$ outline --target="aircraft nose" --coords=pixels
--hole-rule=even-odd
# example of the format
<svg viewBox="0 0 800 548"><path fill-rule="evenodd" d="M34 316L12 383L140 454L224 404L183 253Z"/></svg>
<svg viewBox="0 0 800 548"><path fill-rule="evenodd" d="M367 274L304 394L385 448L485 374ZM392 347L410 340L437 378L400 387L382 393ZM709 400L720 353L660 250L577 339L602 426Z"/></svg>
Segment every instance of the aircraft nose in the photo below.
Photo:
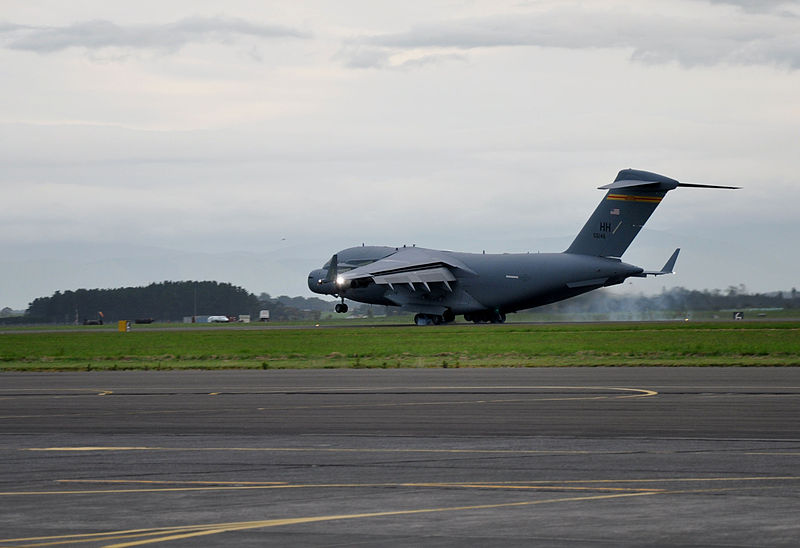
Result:
<svg viewBox="0 0 800 548"><path fill-rule="evenodd" d="M322 294L333 294L333 282L324 282L327 272L325 269L317 269L310 272L308 278L308 287L312 292Z"/></svg>

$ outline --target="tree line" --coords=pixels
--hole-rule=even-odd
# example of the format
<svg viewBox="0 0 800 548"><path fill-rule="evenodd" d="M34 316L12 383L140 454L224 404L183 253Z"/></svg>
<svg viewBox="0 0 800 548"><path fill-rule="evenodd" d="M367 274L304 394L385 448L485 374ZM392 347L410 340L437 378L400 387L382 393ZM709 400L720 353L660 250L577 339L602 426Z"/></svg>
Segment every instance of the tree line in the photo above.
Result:
<svg viewBox="0 0 800 548"><path fill-rule="evenodd" d="M288 297L271 298L268 294L263 293L258 297L242 288L231 284L212 281L166 281L142 287L129 287L110 289L85 289L57 291L51 296L38 298L31 303L23 316L6 323L34 323L67 324L91 322L113 323L119 320L151 320L159 322L175 322L194 316L221 315L235 317L250 315L252 322L258 319L260 310L270 310L270 320L296 320L319 319L319 311L332 305L319 299L308 299L313 307Z"/></svg>
<svg viewBox="0 0 800 548"><path fill-rule="evenodd" d="M0 323L32 324L36 323L63 324L82 323L87 320L103 320L105 324L123 320L150 319L161 322L176 322L192 316L224 315L233 316L250 315L252 322L258 319L260 310L269 310L271 321L319 320L322 314L332 310L332 302L313 297L309 298L281 296L275 298L264 292L257 296L233 284L211 281L167 281L142 287L131 287L112 289L84 289L55 292L52 296L34 299L22 317L0 318ZM651 296L598 291L535 309L537 312L614 314L619 313L647 313L659 311L714 311L777 308L800 309L800 295L794 287L790 292L749 293L744 286L732 286L724 290L694 290L678 287ZM354 312L367 314L368 305L356 306Z"/></svg>
<svg viewBox="0 0 800 548"><path fill-rule="evenodd" d="M230 284L209 281L197 282L193 281L179 282L166 281L142 287L129 287L110 289L81 289L55 292L52 296L35 299L29 306L25 315L32 323L70 323L101 320L107 323L119 320L152 319L156 321L181 321L184 317L196 315L225 315L258 314L259 306L258 299L242 288Z"/></svg>

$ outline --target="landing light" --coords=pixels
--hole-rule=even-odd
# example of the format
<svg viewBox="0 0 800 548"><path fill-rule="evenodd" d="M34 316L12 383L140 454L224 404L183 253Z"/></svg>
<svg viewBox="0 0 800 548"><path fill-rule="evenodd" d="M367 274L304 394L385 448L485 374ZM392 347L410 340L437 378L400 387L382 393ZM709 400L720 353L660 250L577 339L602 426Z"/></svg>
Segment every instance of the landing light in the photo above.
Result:
<svg viewBox="0 0 800 548"><path fill-rule="evenodd" d="M341 276L341 275L337 277L336 282L337 285L341 286L345 284L345 280L343 276Z"/></svg>

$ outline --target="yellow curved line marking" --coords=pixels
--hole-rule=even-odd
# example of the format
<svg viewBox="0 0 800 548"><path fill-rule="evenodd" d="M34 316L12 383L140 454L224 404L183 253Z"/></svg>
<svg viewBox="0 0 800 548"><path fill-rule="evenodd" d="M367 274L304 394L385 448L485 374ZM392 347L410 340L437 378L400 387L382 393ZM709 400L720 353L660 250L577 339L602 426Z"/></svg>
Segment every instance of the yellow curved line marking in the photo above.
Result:
<svg viewBox="0 0 800 548"><path fill-rule="evenodd" d="M83 452L106 451L148 451L223 452L227 451L236 452L304 452L337 453L417 453L440 454L493 454L516 455L569 455L620 454L618 450L597 451L583 450L515 450L493 449L434 449L412 448L341 448L319 447L191 447L123 446L79 446L72 447L23 448L22 451L52 452Z"/></svg>
<svg viewBox="0 0 800 548"><path fill-rule="evenodd" d="M104 542L114 540L130 540L112 546L119 548L186 539L228 532L327 521L409 515L428 513L464 511L529 506L554 503L604 500L628 497L667 494L694 493L746 490L766 487L719 487L717 488L674 490L652 489L632 489L628 492L586 496L491 504L352 514L344 514L223 523L202 524L181 526L126 530L70 535L0 539L0 543L25 543L29 546L49 546L71 544ZM663 478L607 480L590 480L544 481L535 483L633 483L686 482L722 482L745 481L800 480L800 476L763 476L759 477ZM570 488L565 486L510 485L502 483L431 483L328 485L286 485L281 487L358 487L383 486L488 488L505 489L514 488L547 489ZM577 487L576 489L593 489L589 487ZM593 488L601 491L608 488Z"/></svg>
<svg viewBox="0 0 800 548"><path fill-rule="evenodd" d="M139 529L102 533L8 539L1 539L1 543L22 542L39 542L34 546L49 546L61 544L71 544L139 537L138 540L110 545L114 548L122 548L198 537L227 532L328 521L423 514L430 513L451 512L529 506L554 503L588 501L652 495L660 493L653 491L643 492L574 497L481 505L432 508L352 514L341 514L292 518L209 524L148 529ZM156 538L140 538L161 535Z"/></svg>
<svg viewBox="0 0 800 548"><path fill-rule="evenodd" d="M151 487L108 489L93 489L50 491L24 491L0 492L1 497L20 496L88 495L106 494L155 493L186 492L241 491L283 489L380 488L388 487L393 488L404 487L415 488L426 487L430 488L497 489L522 489L535 490L540 488L534 485L524 486L499 485L495 486L490 485L484 486L464 484L430 483L376 483L372 484L315 484L235 485L225 485L194 487ZM627 492L638 491L659 492L663 490L652 488L648 489L592 487L561 487L549 485L541 486L541 490L575 490L608 491L623 491ZM88 479L86 483L104 483L99 480L94 482ZM178 485L183 482L173 482Z"/></svg>
<svg viewBox="0 0 800 548"><path fill-rule="evenodd" d="M104 494L189 492L283 489L378 488L386 487L488 489L523 490L579 490L588 491L666 492L664 488L648 487L616 487L607 485L620 484L702 483L707 482L742 482L793 481L800 480L800 476L751 477L671 478L601 480L583 480L515 482L469 482L363 483L321 484L292 484L281 482L190 481L112 480L58 480L59 483L117 484L140 485L197 485L188 487L151 487L47 491L22 491L0 492L0 497Z"/></svg>
<svg viewBox="0 0 800 548"><path fill-rule="evenodd" d="M411 392L426 390L533 390L601 390L625 392L625 394L610 394L606 395L532 398L528 397L520 397L509 399L456 400L452 401L384 403L345 404L324 405L256 407L256 411L264 411L314 409L380 408L397 407L430 406L477 404L564 401L639 398L657 396L658 392L648 389L592 386L586 387L562 386L452 386L446 387L401 388L395 387L371 388L305 388L301 390L288 388L283 390L250 393L256 395L316 392L321 390L327 393L336 392L358 392L369 391L381 394L388 390L407 390ZM0 420L58 416L77 417L84 416L83 413L56 414L0 415ZM196 411L170 410L164 410L131 412L130 415L150 415L194 413ZM171 394L149 394L149 396L169 395ZM110 395L113 391L106 391L103 395ZM214 394L223 395L225 391ZM235 394L239 392L229 392L226 394Z"/></svg>

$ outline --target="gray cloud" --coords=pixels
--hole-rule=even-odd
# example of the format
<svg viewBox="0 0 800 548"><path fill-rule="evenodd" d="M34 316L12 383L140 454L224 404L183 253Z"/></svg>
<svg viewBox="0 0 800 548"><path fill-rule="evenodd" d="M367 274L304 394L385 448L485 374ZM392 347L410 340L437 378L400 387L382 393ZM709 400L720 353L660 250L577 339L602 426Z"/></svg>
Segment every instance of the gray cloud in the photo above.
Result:
<svg viewBox="0 0 800 548"><path fill-rule="evenodd" d="M790 13L785 11L785 7L796 6L799 4L798 0L707 0L713 4L725 4L735 6L747 12L755 13L776 12L780 12L786 16Z"/></svg>
<svg viewBox="0 0 800 548"><path fill-rule="evenodd" d="M340 60L346 67L359 69L364 68L382 68L388 65L392 53L382 48L378 48L364 45L352 45L343 47L333 59Z"/></svg>
<svg viewBox="0 0 800 548"><path fill-rule="evenodd" d="M451 53L447 54L429 54L409 59L396 63L392 63L393 52L387 48L356 44L343 46L333 58L342 62L347 68L364 69L373 68L406 70L455 61L462 62L467 61L467 57L462 54Z"/></svg>
<svg viewBox="0 0 800 548"><path fill-rule="evenodd" d="M215 42L226 43L238 36L248 36L260 38L309 38L308 34L285 26L257 24L236 18L216 17L190 17L169 24L131 25L120 25L104 20L95 20L75 23L60 27L31 27L8 23L0 24L0 35L6 35L5 48L47 53L63 50L72 47L80 47L92 50L111 47L152 49L175 51L191 42Z"/></svg>
<svg viewBox="0 0 800 548"><path fill-rule="evenodd" d="M387 54L415 49L432 48L463 50L482 48L528 46L573 49L612 48L629 49L633 60L653 64L676 62L687 67L723 64L744 65L774 65L795 69L800 68L800 18L781 13L743 13L733 17L720 13L718 17L685 16L635 13L618 9L601 11L563 7L541 13L508 15L456 20L417 26L405 32L362 37L346 47L358 46L375 48L372 54L375 59ZM751 5L746 2L733 2L743 8ZM775 8L779 3L769 3Z"/></svg>

